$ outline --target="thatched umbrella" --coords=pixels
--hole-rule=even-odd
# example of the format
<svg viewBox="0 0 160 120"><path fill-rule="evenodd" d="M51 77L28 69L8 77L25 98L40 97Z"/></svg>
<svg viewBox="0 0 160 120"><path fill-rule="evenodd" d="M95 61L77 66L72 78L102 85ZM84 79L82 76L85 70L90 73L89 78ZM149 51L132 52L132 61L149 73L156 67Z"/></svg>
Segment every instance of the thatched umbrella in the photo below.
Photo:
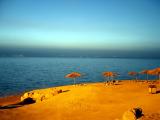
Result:
<svg viewBox="0 0 160 120"><path fill-rule="evenodd" d="M128 75L135 77L136 81L138 78L137 77L138 73L133 71L129 72L128 71Z"/></svg>
<svg viewBox="0 0 160 120"><path fill-rule="evenodd" d="M102 75L107 78L108 78L109 81L111 77L113 78L114 77L114 73L113 72L105 71L107 72L103 72Z"/></svg>
<svg viewBox="0 0 160 120"><path fill-rule="evenodd" d="M155 70L153 68L152 70L148 70L148 74L151 75L155 75Z"/></svg>
<svg viewBox="0 0 160 120"><path fill-rule="evenodd" d="M65 78L70 78L74 80L74 86L76 83L76 78L81 77L81 74L77 72L73 72L71 73L66 75Z"/></svg>
<svg viewBox="0 0 160 120"><path fill-rule="evenodd" d="M151 70L142 70L144 71L140 72L140 74L146 74L146 80L148 80L149 71Z"/></svg>
<svg viewBox="0 0 160 120"><path fill-rule="evenodd" d="M158 76L159 81L160 79L160 67L153 69L149 71L150 76L151 75L155 75Z"/></svg>
<svg viewBox="0 0 160 120"><path fill-rule="evenodd" d="M112 75L113 79L118 76L121 75L117 72L113 72L113 77Z"/></svg>
<svg viewBox="0 0 160 120"><path fill-rule="evenodd" d="M158 78L160 81L160 67L154 69L156 74L157 76L158 74Z"/></svg>
<svg viewBox="0 0 160 120"><path fill-rule="evenodd" d="M150 75L157 76L158 74L158 72L154 69L152 69L148 71L149 76Z"/></svg>

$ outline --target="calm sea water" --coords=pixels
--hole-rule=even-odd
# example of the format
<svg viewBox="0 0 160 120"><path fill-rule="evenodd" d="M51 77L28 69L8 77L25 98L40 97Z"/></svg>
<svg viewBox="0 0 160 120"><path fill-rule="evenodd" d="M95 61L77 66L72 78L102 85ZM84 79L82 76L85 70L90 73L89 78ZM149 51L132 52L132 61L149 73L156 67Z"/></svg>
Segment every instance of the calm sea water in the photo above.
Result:
<svg viewBox="0 0 160 120"><path fill-rule="evenodd" d="M5 96L19 93L39 88L45 88L47 87L63 85L72 84L73 82L72 80L64 78L65 75L71 72L75 71L86 74L85 75L85 76L77 80L77 82L81 83L82 82L95 82L104 81L104 79L101 74L104 71L111 71L120 72L120 76L116 79L132 79L126 74L130 71L140 71L146 69L152 69L160 66L160 60L158 59L120 59L114 58L116 59L108 58L0 58L0 96ZM150 79L155 79L154 76L150 76ZM142 80L146 76L140 76Z"/></svg>

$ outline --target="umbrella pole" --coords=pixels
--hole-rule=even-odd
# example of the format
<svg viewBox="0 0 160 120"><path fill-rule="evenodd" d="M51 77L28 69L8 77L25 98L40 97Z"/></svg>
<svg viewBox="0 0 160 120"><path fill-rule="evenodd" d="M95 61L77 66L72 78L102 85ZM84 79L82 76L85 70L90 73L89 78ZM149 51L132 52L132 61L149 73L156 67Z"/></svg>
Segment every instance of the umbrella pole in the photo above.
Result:
<svg viewBox="0 0 160 120"><path fill-rule="evenodd" d="M138 77L140 76L136 75L136 81L138 81Z"/></svg>
<svg viewBox="0 0 160 120"><path fill-rule="evenodd" d="M148 81L148 74L146 74L146 78Z"/></svg>
<svg viewBox="0 0 160 120"><path fill-rule="evenodd" d="M74 86L76 83L76 78L72 78L74 79Z"/></svg>

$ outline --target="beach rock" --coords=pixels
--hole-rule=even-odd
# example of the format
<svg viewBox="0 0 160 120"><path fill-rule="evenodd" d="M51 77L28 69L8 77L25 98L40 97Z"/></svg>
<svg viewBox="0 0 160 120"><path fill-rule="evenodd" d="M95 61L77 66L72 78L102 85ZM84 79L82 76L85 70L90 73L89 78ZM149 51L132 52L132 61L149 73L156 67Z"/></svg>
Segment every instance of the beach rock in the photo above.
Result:
<svg viewBox="0 0 160 120"><path fill-rule="evenodd" d="M140 108L133 108L127 111L123 114L122 120L136 120L142 116L142 109Z"/></svg>
<svg viewBox="0 0 160 120"><path fill-rule="evenodd" d="M47 99L45 95L41 96L41 97L37 99L37 103L38 101L42 101L46 99Z"/></svg>
<svg viewBox="0 0 160 120"><path fill-rule="evenodd" d="M60 88L60 90L58 90L58 93L62 93L63 92Z"/></svg>
<svg viewBox="0 0 160 120"><path fill-rule="evenodd" d="M60 94L58 93L62 93L62 92L61 88L60 90L56 90L52 93L55 95Z"/></svg>
<svg viewBox="0 0 160 120"><path fill-rule="evenodd" d="M38 91L33 91L25 93L23 94L25 95L21 96L21 101L23 101L28 98L31 98L37 102L52 98L54 96L58 94L64 92L60 89L61 90L53 89L55 90L51 89L46 91L40 91L42 92Z"/></svg>
<svg viewBox="0 0 160 120"><path fill-rule="evenodd" d="M22 96L25 98L27 98L29 94L27 93L26 93Z"/></svg>
<svg viewBox="0 0 160 120"><path fill-rule="evenodd" d="M133 108L133 111L137 119L141 117L143 115L142 110L141 108Z"/></svg>
<svg viewBox="0 0 160 120"><path fill-rule="evenodd" d="M50 93L46 93L48 94L45 94L43 99L48 99L54 96L54 94ZM43 97L43 96L42 95L42 97Z"/></svg>
<svg viewBox="0 0 160 120"><path fill-rule="evenodd" d="M122 120L136 120L136 116L134 114L131 110L127 111L123 114Z"/></svg>

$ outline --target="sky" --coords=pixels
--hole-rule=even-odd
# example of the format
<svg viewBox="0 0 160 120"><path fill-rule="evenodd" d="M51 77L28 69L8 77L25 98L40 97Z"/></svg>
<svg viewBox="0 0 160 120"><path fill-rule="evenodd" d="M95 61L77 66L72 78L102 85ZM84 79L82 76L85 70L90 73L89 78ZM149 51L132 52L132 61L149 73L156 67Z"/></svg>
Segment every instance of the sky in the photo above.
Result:
<svg viewBox="0 0 160 120"><path fill-rule="evenodd" d="M68 49L91 50L132 51L156 51L160 50L160 7L160 0L0 0L0 48L30 48L57 49L61 50Z"/></svg>

